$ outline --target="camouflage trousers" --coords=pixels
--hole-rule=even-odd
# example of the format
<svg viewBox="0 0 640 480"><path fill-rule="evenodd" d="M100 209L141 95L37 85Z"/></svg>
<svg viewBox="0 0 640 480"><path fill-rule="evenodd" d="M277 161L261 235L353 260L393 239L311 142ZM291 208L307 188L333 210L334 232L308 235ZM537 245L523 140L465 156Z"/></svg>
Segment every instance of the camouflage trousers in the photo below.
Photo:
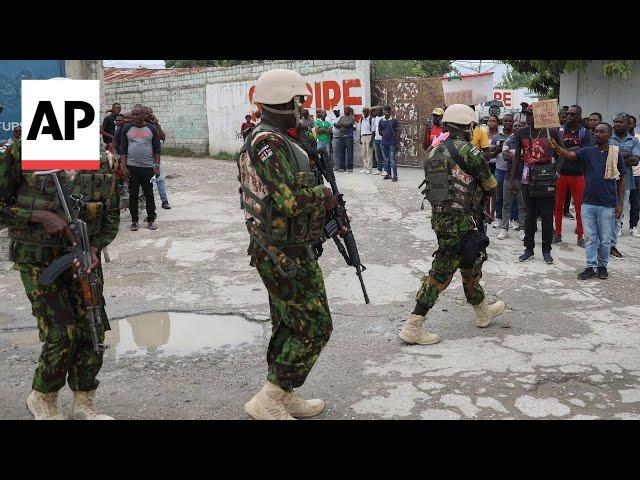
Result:
<svg viewBox="0 0 640 480"><path fill-rule="evenodd" d="M423 278L423 282L416 296L416 301L426 307L427 310L431 309L437 300L439 295L450 283L457 269L460 269L464 292L468 302L472 305L479 305L485 298L484 292L480 284L482 273L481 268L487 257L485 251L480 255L472 268L464 268L460 266L461 258L456 249L462 239L460 236L441 233L436 232L439 248L435 253L431 268L428 275Z"/></svg>
<svg viewBox="0 0 640 480"><path fill-rule="evenodd" d="M257 269L268 291L272 326L272 334L267 352L268 372L267 379L285 390L290 391L303 385L312 368L329 339L332 331L332 321L327 300L322 272L316 260L302 260L295 257L296 264L307 272L292 280L283 277L277 273L271 260L263 253L253 255L252 263Z"/></svg>
<svg viewBox="0 0 640 480"><path fill-rule="evenodd" d="M102 365L103 354L97 354L93 349L89 324L89 317L84 306L79 282L72 279L71 268L61 275L50 287L42 287L38 285L38 280L45 267L41 265L24 263L16 263L14 268L20 272L21 278L32 307L32 313L37 320L40 341L44 343L32 384L33 389L43 393L57 392L65 385L65 376L72 391L91 391L96 389L99 383L96 378ZM102 313L102 322L99 332L100 342L104 341L104 331L110 329L104 307ZM98 270L99 276L102 282L102 271Z"/></svg>

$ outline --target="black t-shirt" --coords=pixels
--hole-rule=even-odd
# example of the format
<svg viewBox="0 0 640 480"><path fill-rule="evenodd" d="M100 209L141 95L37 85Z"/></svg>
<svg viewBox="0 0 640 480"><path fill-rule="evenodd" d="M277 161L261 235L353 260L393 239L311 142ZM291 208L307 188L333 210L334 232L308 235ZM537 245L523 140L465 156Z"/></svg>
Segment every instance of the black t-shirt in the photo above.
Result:
<svg viewBox="0 0 640 480"><path fill-rule="evenodd" d="M116 115L112 114L105 117L102 124L102 130L103 130L113 135L115 134L116 127L115 123ZM113 139L104 135L102 135L104 144L112 143Z"/></svg>
<svg viewBox="0 0 640 480"><path fill-rule="evenodd" d="M521 162L528 166L532 163L550 163L553 159L553 152L547 134L547 128L541 129L534 135L531 126L519 129L515 134L513 142L516 152L520 149ZM548 134L559 144L561 144L557 129L550 129Z"/></svg>
<svg viewBox="0 0 640 480"><path fill-rule="evenodd" d="M583 148L595 145L595 141L590 131L581 125L577 125L573 128L565 126L559 129L559 135L563 142L565 148L569 148L577 146ZM571 161L563 161L560 172L561 175L572 176L580 176L584 174L583 162Z"/></svg>

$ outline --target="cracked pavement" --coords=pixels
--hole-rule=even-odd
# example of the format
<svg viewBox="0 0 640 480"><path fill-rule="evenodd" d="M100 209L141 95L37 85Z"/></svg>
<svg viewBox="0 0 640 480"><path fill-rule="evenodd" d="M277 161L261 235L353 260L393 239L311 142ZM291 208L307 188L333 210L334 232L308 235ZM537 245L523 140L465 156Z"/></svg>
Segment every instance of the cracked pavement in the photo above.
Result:
<svg viewBox="0 0 640 480"><path fill-rule="evenodd" d="M338 174L338 184L345 195L362 261L368 269L362 274L372 303L365 306L357 277L330 243L320 260L334 322L333 336L300 393L325 399L328 408L318 419L640 419L640 240L624 235L618 243L625 259L610 259L608 280L577 281L576 274L584 268L584 250L575 245L575 221L563 219L563 243L553 245L554 265L546 265L541 257L539 232L534 259L521 264L516 260L523 248L516 236L496 241L497 229L490 229L489 260L484 264L482 284L489 299L503 298L508 309L485 330L474 327L472 309L467 305L458 273L427 317L426 327L442 337L441 343L429 346L407 346L396 337L413 304L421 278L429 269L437 240L430 226L428 201L420 211L421 196L417 188L423 172L418 169L400 168L398 184L365 174ZM158 209L158 231L129 231L129 212L123 213L120 233L109 249L111 263L105 265L105 296L112 325L96 402L104 411L122 419L245 419L243 405L261 386L266 375L266 348L269 338L267 295L245 252L248 240L239 206L236 163L206 159L166 158L171 211ZM25 404L39 352L35 322L17 273L7 260L8 240L4 232L0 237L0 419L29 419ZM67 387L60 394L64 409L70 404L71 395Z"/></svg>

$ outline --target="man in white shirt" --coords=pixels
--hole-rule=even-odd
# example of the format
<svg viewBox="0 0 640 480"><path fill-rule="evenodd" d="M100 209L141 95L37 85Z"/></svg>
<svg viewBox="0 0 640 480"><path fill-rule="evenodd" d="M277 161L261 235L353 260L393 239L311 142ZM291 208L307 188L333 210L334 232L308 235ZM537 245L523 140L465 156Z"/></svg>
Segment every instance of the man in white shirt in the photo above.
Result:
<svg viewBox="0 0 640 480"><path fill-rule="evenodd" d="M375 153L377 165L377 170L373 172L373 175L381 175L384 164L384 157L382 153L381 145L382 137L379 131L379 123L382 118L382 108L377 106L372 108L371 114L372 118L372 130L373 134L370 138L370 145L375 149Z"/></svg>
<svg viewBox="0 0 640 480"><path fill-rule="evenodd" d="M632 167L633 180L636 188L630 191L630 234L636 238L640 238L640 231L637 226L640 216L640 164ZM636 125L636 118L632 115L628 115L629 121L629 133L640 141L640 134L635 133Z"/></svg>
<svg viewBox="0 0 640 480"><path fill-rule="evenodd" d="M370 109L366 107L363 110L363 115L359 123L360 131L360 135L359 144L362 145L362 155L363 169L360 173L370 174L371 170L373 147L371 142L372 132L372 118L370 115Z"/></svg>
<svg viewBox="0 0 640 480"><path fill-rule="evenodd" d="M340 129L335 127L335 124L339 121L341 117L340 113L340 109L338 105L333 107L332 114L327 114L327 120L331 122L332 128L332 158L334 167L334 171L346 171L342 166L343 161L341 153L339 147L339 140L341 136Z"/></svg>

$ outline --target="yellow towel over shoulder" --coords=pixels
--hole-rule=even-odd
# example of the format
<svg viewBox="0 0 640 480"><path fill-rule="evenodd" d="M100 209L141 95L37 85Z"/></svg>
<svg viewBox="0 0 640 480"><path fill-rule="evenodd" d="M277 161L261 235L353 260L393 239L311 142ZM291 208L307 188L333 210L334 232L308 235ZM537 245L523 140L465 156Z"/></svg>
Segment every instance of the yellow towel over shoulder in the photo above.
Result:
<svg viewBox="0 0 640 480"><path fill-rule="evenodd" d="M620 173L617 167L619 150L619 146L610 145L607 158L605 170L604 179L609 180L616 180L620 179Z"/></svg>

